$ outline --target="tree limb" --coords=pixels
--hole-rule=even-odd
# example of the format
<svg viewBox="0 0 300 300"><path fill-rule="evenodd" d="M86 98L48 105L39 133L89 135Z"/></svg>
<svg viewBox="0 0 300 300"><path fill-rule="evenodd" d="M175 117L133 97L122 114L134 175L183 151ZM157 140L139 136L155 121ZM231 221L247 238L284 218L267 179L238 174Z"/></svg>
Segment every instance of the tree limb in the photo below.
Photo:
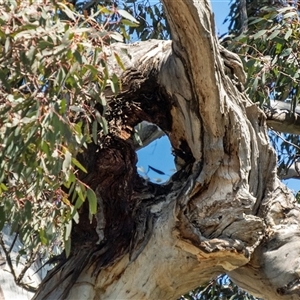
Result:
<svg viewBox="0 0 300 300"><path fill-rule="evenodd" d="M286 133L295 134L300 135L300 106L296 107L295 111L293 113L292 104L279 101L270 101L270 104L263 107L265 113L267 117L267 125L271 128L279 132Z"/></svg>

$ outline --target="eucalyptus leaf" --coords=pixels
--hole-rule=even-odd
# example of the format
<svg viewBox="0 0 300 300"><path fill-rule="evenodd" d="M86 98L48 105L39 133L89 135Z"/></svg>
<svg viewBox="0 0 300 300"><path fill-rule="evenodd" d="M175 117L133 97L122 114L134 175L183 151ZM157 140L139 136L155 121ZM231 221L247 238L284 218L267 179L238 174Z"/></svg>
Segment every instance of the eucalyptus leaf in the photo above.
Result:
<svg viewBox="0 0 300 300"><path fill-rule="evenodd" d="M118 13L123 17L133 22L134 23L138 23L136 24L140 23L130 14L126 11L121 9L118 9Z"/></svg>

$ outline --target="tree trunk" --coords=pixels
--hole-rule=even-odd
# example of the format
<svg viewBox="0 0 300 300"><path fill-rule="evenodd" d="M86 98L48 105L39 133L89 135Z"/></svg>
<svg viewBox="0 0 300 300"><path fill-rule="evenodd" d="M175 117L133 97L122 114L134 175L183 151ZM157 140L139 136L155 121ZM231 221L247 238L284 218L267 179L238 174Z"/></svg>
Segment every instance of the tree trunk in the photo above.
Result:
<svg viewBox="0 0 300 300"><path fill-rule="evenodd" d="M172 41L151 41L136 43L131 45L115 44L107 48L107 56L111 58L110 68L122 79L122 91L116 96L107 94L108 103L107 116L110 126L110 134L102 137L101 146L91 145L86 153L80 158L90 172L81 178L94 189L98 198L98 214L90 224L87 206L82 207L79 224L74 224L72 235L72 251L70 257L61 263L46 277L34 299L173 299L205 282L220 273L227 272L240 286L265 299L298 299L300 294L299 263L299 209L290 193L276 177L276 156L268 141L265 114L242 92L242 83L245 79L239 58L218 45L215 35L210 7L207 1L185 1L163 0L171 29ZM167 134L173 147L178 170L165 185L157 185L141 179L136 172L136 159L132 128L143 120L157 125ZM122 50L127 71L123 72L113 60L113 52Z"/></svg>

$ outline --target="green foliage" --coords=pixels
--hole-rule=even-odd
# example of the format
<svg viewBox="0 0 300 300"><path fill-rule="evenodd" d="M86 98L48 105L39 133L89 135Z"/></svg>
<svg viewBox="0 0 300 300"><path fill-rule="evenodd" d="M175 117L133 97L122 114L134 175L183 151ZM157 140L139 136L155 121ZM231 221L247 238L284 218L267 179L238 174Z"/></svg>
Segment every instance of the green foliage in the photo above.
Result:
<svg viewBox="0 0 300 300"><path fill-rule="evenodd" d="M265 7L272 7L276 9L292 4L298 1L291 1L281 0L248 0L244 1L238 0L230 0L230 9L229 13L224 22L229 22L228 29L230 34L236 36L240 33L243 26L243 22L246 22L246 25L249 25L249 20L243 18L256 18L261 16L261 9ZM242 6L246 5L246 7Z"/></svg>
<svg viewBox="0 0 300 300"><path fill-rule="evenodd" d="M79 173L87 171L76 158L90 143L98 143L100 134L107 134L109 130L105 115L106 101L103 91L108 85L116 94L119 89L119 82L115 74L110 74L106 62L106 57L102 50L103 45L116 41L145 40L151 38L165 39L169 37L169 31L162 5L158 3L151 6L148 1L124 0L120 8L109 1L87 1L77 5L67 1L18 1L10 0L0 4L0 191L0 230L8 222L11 226L11 231L19 233L25 248L20 252L27 254L41 246L51 250L58 242L64 241L65 252L69 255L71 248L70 236L73 221L78 222L78 210L84 202L88 198L90 215L96 214L97 200L95 193L79 179ZM249 76L247 84L249 93L254 100L263 103L272 97L277 99L298 98L298 54L299 26L298 18L293 7L281 8L267 6L252 14L250 9L248 15L253 16L249 25L250 34L238 36L229 47L243 56L246 68ZM255 299L236 286L228 279L219 278L181 298L186 299ZM238 26L238 20L234 21L234 11L238 13L238 0L232 10L232 33L237 32L233 27ZM117 64L124 69L118 53L114 53ZM252 12L258 7L257 1L250 1ZM95 107L102 106L103 116ZM265 5L268 1L259 1Z"/></svg>
<svg viewBox="0 0 300 300"><path fill-rule="evenodd" d="M262 106L267 105L273 100L288 102L293 113L297 105L300 94L299 84L300 76L299 46L300 30L300 22L297 1L286 1L276 0L271 3L267 0L253 0L245 1L235 0L231 2L230 14L227 19L230 21L229 28L229 38L224 39L224 44L231 50L239 54L242 58L247 76L246 90L253 102L257 102ZM281 134L271 132L270 137L273 145L276 149L278 156L279 173L283 174L295 160L295 158L299 153L299 148L296 146L300 144L299 136L290 134ZM243 28L242 27L245 16L247 26ZM241 6L245 3L246 7Z"/></svg>
<svg viewBox="0 0 300 300"><path fill-rule="evenodd" d="M95 18L99 23L104 24L107 31L113 31L114 33L118 33L119 39L117 40L126 42L131 41L154 39L169 39L169 28L165 16L163 7L159 0L154 3L147 0L127 0L117 1L119 0L81 1L73 1L77 10L85 14L92 15L96 14ZM98 15L99 4L102 8L103 13Z"/></svg>
<svg viewBox="0 0 300 300"><path fill-rule="evenodd" d="M99 134L108 132L107 122L95 107L103 106L101 110L105 112L106 101L102 91L108 85L117 92L119 84L115 74L110 74L106 62L106 57L102 49L104 45L119 37L118 33L106 30L106 26L97 22L95 18L103 13L108 15L113 13L100 6L95 16L77 13L68 2L34 1L12 1L0 5L0 142L0 208L1 230L6 222L10 223L12 232L18 232L26 249L30 251L41 245L50 247L55 240L64 240L67 254L70 250L70 234L73 220L78 221L78 210L87 197L91 215L95 214L97 206L96 194L79 179L79 173L87 171L75 157L91 142L98 143ZM119 12L129 22L137 22L124 11ZM121 64L119 56L115 53L116 63Z"/></svg>
<svg viewBox="0 0 300 300"><path fill-rule="evenodd" d="M130 27L128 32L131 37L136 35L137 39L142 41L150 39L167 39L170 37L169 33L169 29L168 25L162 4L158 0L156 4L151 4L146 0L141 1L131 0L127 0L123 2L124 9L132 14L139 22L139 26L135 27Z"/></svg>
<svg viewBox="0 0 300 300"><path fill-rule="evenodd" d="M297 202L300 204L300 192L298 192L295 197L296 197Z"/></svg>
<svg viewBox="0 0 300 300"><path fill-rule="evenodd" d="M248 30L235 38L229 46L229 49L239 53L243 59L248 78L246 85L248 94L253 101L262 104L268 103L272 99L286 101L290 101L292 110L294 109L300 94L299 85L299 50L300 24L298 14L296 8L292 6L281 7L273 6L260 6L254 15L248 15ZM251 12L252 5L248 9Z"/></svg>

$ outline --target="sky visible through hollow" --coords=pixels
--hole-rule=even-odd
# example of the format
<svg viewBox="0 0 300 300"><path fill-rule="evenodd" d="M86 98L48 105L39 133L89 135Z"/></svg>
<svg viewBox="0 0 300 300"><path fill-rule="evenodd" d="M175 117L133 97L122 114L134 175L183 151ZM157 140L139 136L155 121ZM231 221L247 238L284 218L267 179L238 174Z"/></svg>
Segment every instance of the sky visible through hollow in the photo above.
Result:
<svg viewBox="0 0 300 300"><path fill-rule="evenodd" d="M151 144L137 152L138 156L138 161L137 165L139 170L139 173L143 176L148 176L151 181L161 183L166 182L172 174L176 171L174 163L174 157L171 153L172 151L171 146L169 142L168 137L164 136L163 137L151 143ZM230 6L230 0L212 0L211 3L215 19L216 27L216 34L220 36L226 33L227 29L228 23L223 24L225 19L228 15ZM285 180L284 182L289 188L295 192L299 191L300 187L299 180L293 179L289 180ZM160 174L152 170L149 166L158 170L165 173L165 175ZM149 3L154 4L158 2L157 0L150 0Z"/></svg>

